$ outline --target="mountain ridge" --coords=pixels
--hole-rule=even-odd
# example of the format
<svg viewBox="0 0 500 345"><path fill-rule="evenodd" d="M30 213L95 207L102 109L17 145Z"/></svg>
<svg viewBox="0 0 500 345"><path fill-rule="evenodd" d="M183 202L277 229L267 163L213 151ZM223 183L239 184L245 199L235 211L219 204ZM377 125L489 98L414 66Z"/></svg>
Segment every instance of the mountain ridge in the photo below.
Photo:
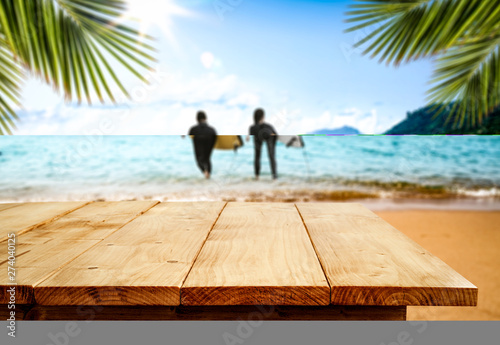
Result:
<svg viewBox="0 0 500 345"><path fill-rule="evenodd" d="M474 127L470 126L466 126L459 128L455 124L453 120L447 121L451 113L450 109L445 110L439 115L435 105L431 105L416 110L412 112L407 112L406 118L383 134L390 135L444 135L448 134L453 135L465 135L469 134L486 135L500 134L500 108L496 110L487 117L483 119L482 123Z"/></svg>
<svg viewBox="0 0 500 345"><path fill-rule="evenodd" d="M339 128L333 129L320 129L316 130L309 134L322 135L358 135L362 133L357 129L353 127L349 126L344 126Z"/></svg>

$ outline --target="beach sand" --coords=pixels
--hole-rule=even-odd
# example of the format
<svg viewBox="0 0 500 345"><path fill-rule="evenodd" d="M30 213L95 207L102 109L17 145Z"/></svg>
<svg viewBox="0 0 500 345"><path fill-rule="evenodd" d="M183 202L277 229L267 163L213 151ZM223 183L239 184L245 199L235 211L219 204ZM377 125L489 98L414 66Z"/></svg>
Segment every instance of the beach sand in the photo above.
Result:
<svg viewBox="0 0 500 345"><path fill-rule="evenodd" d="M442 260L479 288L478 307L408 307L408 320L500 320L500 211L489 212L473 211L460 211L407 210L403 211L376 211L378 215Z"/></svg>

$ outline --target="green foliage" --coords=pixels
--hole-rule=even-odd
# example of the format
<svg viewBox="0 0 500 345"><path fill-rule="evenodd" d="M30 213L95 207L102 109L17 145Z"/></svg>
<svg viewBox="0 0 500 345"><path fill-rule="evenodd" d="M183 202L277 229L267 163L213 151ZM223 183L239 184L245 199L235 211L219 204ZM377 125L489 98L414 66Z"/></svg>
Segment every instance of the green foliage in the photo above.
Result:
<svg viewBox="0 0 500 345"><path fill-rule="evenodd" d="M0 5L0 134L11 133L16 117L12 104L20 105L20 91L23 80L29 75L33 75L44 81L65 97L66 101L75 101L81 102L83 98L90 104L95 97L103 103L106 97L115 102L110 79L114 82L127 97L128 93L108 61L114 59L140 79L144 79L140 69L150 69L149 63L155 61L150 54L153 50L152 46L140 42L140 33L131 27L117 23L125 9L125 0L1 0Z"/></svg>
<svg viewBox="0 0 500 345"><path fill-rule="evenodd" d="M456 115L451 113L453 110L453 105L448 105L438 112L441 106L431 105L412 112L407 112L407 118L385 133L385 134L396 135L414 134L415 135L436 135L453 134L457 135L462 134L500 134L500 108L494 111L485 119L481 125L469 126L459 126L456 124L450 123L447 119Z"/></svg>
<svg viewBox="0 0 500 345"><path fill-rule="evenodd" d="M433 86L429 91L429 103L453 104L457 111L449 112L453 117L447 118L461 127L476 127L482 124L484 118L500 105L500 0L354 0L358 3L351 5L353 10L347 13L349 17L348 22L357 24L346 31L367 30L371 31L364 39L358 42L355 46L368 45L363 54L371 54L372 58L379 57L381 62L397 65L418 59L431 57L436 59L436 67L432 81Z"/></svg>

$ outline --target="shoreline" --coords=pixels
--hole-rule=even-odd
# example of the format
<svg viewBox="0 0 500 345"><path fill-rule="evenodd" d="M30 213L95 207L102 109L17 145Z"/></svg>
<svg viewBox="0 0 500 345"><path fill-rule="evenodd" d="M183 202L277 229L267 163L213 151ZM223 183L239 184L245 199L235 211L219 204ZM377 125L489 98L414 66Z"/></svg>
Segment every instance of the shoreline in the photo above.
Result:
<svg viewBox="0 0 500 345"><path fill-rule="evenodd" d="M171 193L167 195L146 195L138 197L134 197L126 194L104 197L93 195L68 195L61 197L34 196L30 198L0 198L0 203L59 202L88 201L143 201L156 200L162 202L215 201L262 202L284 202L291 203L314 202L349 202L360 203L373 211L396 211L419 210L466 211L500 211L500 198L475 198L471 197L451 198L425 198L420 196L414 197L393 197L375 196L356 191L340 191L324 191L320 192L314 191L296 193L292 192L277 191L241 193L221 193L217 195L214 191L202 193Z"/></svg>

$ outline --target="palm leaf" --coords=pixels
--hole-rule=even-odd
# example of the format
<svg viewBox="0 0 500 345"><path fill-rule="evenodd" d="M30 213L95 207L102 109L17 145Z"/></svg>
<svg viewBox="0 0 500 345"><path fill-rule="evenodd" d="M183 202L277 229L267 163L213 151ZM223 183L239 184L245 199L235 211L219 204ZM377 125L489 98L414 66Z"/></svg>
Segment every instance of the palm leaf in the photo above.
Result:
<svg viewBox="0 0 500 345"><path fill-rule="evenodd" d="M0 26L4 42L3 49L6 54L4 63L17 61L29 73L52 85L55 90L64 95L66 100L81 102L84 98L90 105L96 98L102 102L108 97L112 102L116 99L111 82L128 96L126 89L111 66L113 59L139 78L144 81L144 70L150 69L150 64L155 61L151 54L154 50L152 46L143 41L151 41L151 37L147 36L143 38L138 31L131 27L117 23L127 7L124 0L0 0ZM12 89L14 80L0 88L0 96L2 100L14 91L19 92L19 83L16 89ZM5 112L0 112L0 125L8 122L12 127L13 112L7 117ZM2 71L8 70L9 66L1 65Z"/></svg>
<svg viewBox="0 0 500 345"><path fill-rule="evenodd" d="M18 119L12 106L20 106L20 90L22 82L24 78L21 66L16 62L7 44L3 38L0 38L0 135L7 134L12 134L12 131L15 127L14 121Z"/></svg>
<svg viewBox="0 0 500 345"><path fill-rule="evenodd" d="M464 44L450 49L437 60L437 67L432 82L435 86L429 90L429 99L431 103L455 103L455 110L450 113L458 127L475 127L481 123L486 115L491 113L499 104L500 97L500 33L495 37L489 37L482 40Z"/></svg>
<svg viewBox="0 0 500 345"><path fill-rule="evenodd" d="M345 31L372 30L365 38L355 44L356 46L367 45L363 53L379 58L381 62L395 65L427 57L437 57L437 64L432 82L434 86L429 91L429 103L454 104L454 120L458 126L474 126L479 124L492 110L500 105L499 90L499 68L500 4L498 0L487 1L479 0L354 0L358 3L351 5L353 10L349 12L347 22L357 24Z"/></svg>

